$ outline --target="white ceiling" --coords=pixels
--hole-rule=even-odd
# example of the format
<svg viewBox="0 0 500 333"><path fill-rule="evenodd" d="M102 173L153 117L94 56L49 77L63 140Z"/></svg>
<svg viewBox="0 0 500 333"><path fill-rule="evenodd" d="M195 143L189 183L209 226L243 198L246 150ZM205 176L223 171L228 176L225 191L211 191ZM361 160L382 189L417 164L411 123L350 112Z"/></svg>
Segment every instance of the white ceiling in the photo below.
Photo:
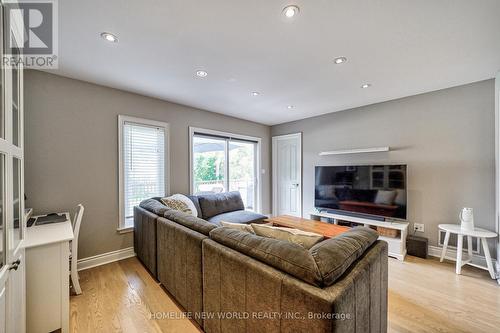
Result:
<svg viewBox="0 0 500 333"><path fill-rule="evenodd" d="M212 0L208 1L196 0L64 0L59 2L59 54L60 68L57 74L134 92L270 125L492 78L500 67L500 0L299 0L291 2L280 0ZM290 2L300 7L300 14L292 21L286 21L280 11ZM98 36L103 30L118 34L119 43L108 43ZM348 63L335 66L333 59L338 56L348 57ZM195 76L197 69L206 70L210 75L202 79ZM373 85L367 89L359 88L365 81ZM251 91L259 91L261 95L251 97ZM295 105L294 109L288 110L287 105Z"/></svg>

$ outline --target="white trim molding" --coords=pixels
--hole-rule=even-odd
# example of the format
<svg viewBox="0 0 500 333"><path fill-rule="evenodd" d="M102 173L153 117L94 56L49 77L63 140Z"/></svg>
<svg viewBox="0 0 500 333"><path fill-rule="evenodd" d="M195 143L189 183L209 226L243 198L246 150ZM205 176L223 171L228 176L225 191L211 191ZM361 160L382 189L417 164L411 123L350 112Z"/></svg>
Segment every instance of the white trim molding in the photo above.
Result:
<svg viewBox="0 0 500 333"><path fill-rule="evenodd" d="M118 115L118 161L119 181L118 185L119 199L119 219L117 228L117 232L120 233L133 232L133 227L126 225L124 213L125 207L125 198L124 193L125 185L124 176L125 178L123 148L123 128L126 123L134 123L139 125L157 127L164 129L164 171L165 187L164 192L166 196L170 195L170 185L171 181L170 174L170 124L165 122L123 115Z"/></svg>
<svg viewBox="0 0 500 333"><path fill-rule="evenodd" d="M500 71L497 71L495 78L495 229L498 235L500 233ZM500 244L498 236L496 239L496 263L497 280L500 285Z"/></svg>
<svg viewBox="0 0 500 333"><path fill-rule="evenodd" d="M84 270L99 266L121 260L129 258L136 256L135 252L133 247L126 248L101 254L85 258L79 259L77 263L77 267L78 271Z"/></svg>

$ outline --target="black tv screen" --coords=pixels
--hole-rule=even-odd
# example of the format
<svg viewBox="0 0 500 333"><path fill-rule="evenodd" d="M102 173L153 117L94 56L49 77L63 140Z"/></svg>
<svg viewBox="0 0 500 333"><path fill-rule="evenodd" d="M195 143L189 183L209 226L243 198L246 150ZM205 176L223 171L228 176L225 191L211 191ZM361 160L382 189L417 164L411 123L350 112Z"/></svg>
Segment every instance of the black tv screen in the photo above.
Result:
<svg viewBox="0 0 500 333"><path fill-rule="evenodd" d="M315 166L315 208L331 210L336 213L352 215L359 215L363 217L374 216L395 219L407 220L407 165L366 165L362 166Z"/></svg>

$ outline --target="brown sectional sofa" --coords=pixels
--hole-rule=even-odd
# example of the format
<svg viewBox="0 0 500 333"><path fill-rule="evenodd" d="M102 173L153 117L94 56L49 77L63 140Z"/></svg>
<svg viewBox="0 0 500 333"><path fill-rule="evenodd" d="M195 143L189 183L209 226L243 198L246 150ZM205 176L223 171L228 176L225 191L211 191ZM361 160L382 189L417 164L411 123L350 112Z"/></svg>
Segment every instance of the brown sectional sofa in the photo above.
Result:
<svg viewBox="0 0 500 333"><path fill-rule="evenodd" d="M134 209L134 249L137 256L149 271L156 277L157 275L157 252L156 254L157 231L156 233L158 215L146 209L136 206Z"/></svg>
<svg viewBox="0 0 500 333"><path fill-rule="evenodd" d="M182 213L164 209L150 202L135 208L135 227L134 244L138 257L150 271L206 332L385 332L387 328L387 243L376 240L375 232L363 228L351 231L339 237L321 242L308 251L297 245L221 227L201 219ZM152 252L157 256L153 261Z"/></svg>
<svg viewBox="0 0 500 333"><path fill-rule="evenodd" d="M159 261L157 279L170 293L186 311L193 313L201 313L203 310L203 297L202 293L203 287L202 283L203 279L202 272L202 241L209 238L208 236L190 229L182 225L164 218L158 218L158 235L157 250ZM196 317L195 320L202 326L201 317Z"/></svg>
<svg viewBox="0 0 500 333"><path fill-rule="evenodd" d="M208 239L209 232L217 227L217 226L198 218L179 212L173 211L169 211L164 214L165 217L158 217L157 222L157 241L156 246L157 252L158 270L157 279L188 312L195 314L200 314L203 310L202 277L202 244L203 240ZM194 319L201 325L203 324L201 316L194 316Z"/></svg>

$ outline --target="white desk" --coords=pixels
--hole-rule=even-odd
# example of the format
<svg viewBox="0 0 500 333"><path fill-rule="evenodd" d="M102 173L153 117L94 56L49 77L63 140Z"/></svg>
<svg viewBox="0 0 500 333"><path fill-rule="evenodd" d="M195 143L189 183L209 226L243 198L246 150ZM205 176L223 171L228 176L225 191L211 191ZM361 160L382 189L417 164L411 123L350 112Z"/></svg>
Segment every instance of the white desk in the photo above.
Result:
<svg viewBox="0 0 500 333"><path fill-rule="evenodd" d="M63 333L69 331L69 258L70 250L69 243L73 238L73 231L69 213L64 213L68 221L38 226L34 226L27 228L24 244L26 251L26 312L27 332L34 333L43 333L50 332L60 329Z"/></svg>

